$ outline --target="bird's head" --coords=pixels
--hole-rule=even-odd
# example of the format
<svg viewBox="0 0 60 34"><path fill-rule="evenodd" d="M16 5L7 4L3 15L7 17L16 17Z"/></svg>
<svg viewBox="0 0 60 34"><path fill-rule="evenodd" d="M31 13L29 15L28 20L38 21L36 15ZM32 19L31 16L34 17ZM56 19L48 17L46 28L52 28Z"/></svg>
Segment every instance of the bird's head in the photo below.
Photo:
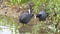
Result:
<svg viewBox="0 0 60 34"><path fill-rule="evenodd" d="M31 8L35 5L33 3L29 3L27 7L27 10L29 14L31 14L33 9Z"/></svg>
<svg viewBox="0 0 60 34"><path fill-rule="evenodd" d="M37 14L36 17L36 18L40 18L42 15L41 14Z"/></svg>
<svg viewBox="0 0 60 34"><path fill-rule="evenodd" d="M29 7L28 6L27 11L30 15L32 13L32 9L33 8Z"/></svg>

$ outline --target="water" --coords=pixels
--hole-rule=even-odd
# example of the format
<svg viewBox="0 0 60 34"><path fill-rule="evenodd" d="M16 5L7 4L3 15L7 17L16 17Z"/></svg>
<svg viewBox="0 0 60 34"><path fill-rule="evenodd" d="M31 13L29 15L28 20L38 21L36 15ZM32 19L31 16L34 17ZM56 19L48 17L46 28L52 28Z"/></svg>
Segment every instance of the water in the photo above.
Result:
<svg viewBox="0 0 60 34"><path fill-rule="evenodd" d="M15 30L15 26L10 27L8 26L0 26L0 34L15 34L19 34L18 30ZM18 33L16 33L16 32L17 32Z"/></svg>
<svg viewBox="0 0 60 34"><path fill-rule="evenodd" d="M4 16L0 16L0 34L19 34L18 27L18 26L15 20L9 17Z"/></svg>
<svg viewBox="0 0 60 34"><path fill-rule="evenodd" d="M11 30L7 29L9 28L5 26L0 26L1 29L2 27L2 30L0 30L0 34L12 34Z"/></svg>

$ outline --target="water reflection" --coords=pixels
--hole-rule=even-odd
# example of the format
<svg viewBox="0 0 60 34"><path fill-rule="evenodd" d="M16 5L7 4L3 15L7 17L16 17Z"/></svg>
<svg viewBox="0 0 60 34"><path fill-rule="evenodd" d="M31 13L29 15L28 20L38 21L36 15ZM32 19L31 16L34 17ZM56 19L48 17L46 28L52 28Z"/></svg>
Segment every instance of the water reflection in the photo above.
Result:
<svg viewBox="0 0 60 34"><path fill-rule="evenodd" d="M18 26L17 23L14 18L9 17L5 16L2 16L1 14L0 19L0 34L19 34L18 30Z"/></svg>
<svg viewBox="0 0 60 34"><path fill-rule="evenodd" d="M0 34L12 34L11 30L7 29L9 28L5 26L0 26L0 28L3 30L0 30Z"/></svg>
<svg viewBox="0 0 60 34"><path fill-rule="evenodd" d="M15 26L12 26L11 28L7 26L0 26L0 34L20 34L18 32L18 30L15 30ZM17 33L15 32L17 31Z"/></svg>

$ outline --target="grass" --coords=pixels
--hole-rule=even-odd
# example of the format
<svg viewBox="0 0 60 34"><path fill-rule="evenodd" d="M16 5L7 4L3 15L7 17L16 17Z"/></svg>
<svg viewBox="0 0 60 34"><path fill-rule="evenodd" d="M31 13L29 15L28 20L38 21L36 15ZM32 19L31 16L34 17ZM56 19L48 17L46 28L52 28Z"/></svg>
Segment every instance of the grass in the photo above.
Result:
<svg viewBox="0 0 60 34"><path fill-rule="evenodd" d="M9 0L5 2L7 6L14 5L21 5L26 3L31 0Z"/></svg>
<svg viewBox="0 0 60 34"><path fill-rule="evenodd" d="M55 28L56 30L55 25L59 20L59 24L60 22L60 14L56 14L58 15L56 16L51 17L53 15L53 11L55 10L51 9L55 7L54 6L55 4L56 12L59 13L60 11L60 0L32 0L32 1L34 4L33 9L36 15L39 11L39 9L43 3L46 5L45 8L46 12L49 13L50 17L48 17L47 17L49 22L53 23L50 25L52 25L54 29L53 30L49 30L47 26L49 25L45 25L48 23L44 23L47 21L37 21L37 24L35 25L33 25L32 29L32 33L26 32L26 34L28 33L31 34L44 34L40 32L43 30L44 33L49 34L53 33L54 34L56 33ZM4 16L0 16L0 22L1 24L0 25L6 26L6 24L11 26L9 26L10 30L12 26L13 28L13 23L15 26L16 31L18 28L17 29L18 26L16 22L14 21L16 20L9 17ZM10 2L7 2L6 6L7 5L11 5L12 4L17 5L25 4L26 2L26 4L31 1L27 0L10 0ZM24 5L24 6L25 6L26 5ZM49 10L48 11L48 9L49 9ZM52 18L52 19L51 20L51 18ZM33 21L32 22L33 24ZM2 23L3 23L3 24L2 25ZM0 29L1 29L1 28L0 27ZM47 31L46 32L46 30L47 30Z"/></svg>

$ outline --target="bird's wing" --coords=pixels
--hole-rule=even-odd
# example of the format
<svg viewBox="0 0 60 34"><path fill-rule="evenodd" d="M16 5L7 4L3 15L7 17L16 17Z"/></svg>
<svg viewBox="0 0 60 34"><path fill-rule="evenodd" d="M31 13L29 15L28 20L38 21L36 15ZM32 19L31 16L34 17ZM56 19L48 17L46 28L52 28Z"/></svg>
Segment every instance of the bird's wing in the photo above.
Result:
<svg viewBox="0 0 60 34"><path fill-rule="evenodd" d="M26 18L28 14L26 13L25 13L21 15L20 18L21 20L22 18L22 20Z"/></svg>

